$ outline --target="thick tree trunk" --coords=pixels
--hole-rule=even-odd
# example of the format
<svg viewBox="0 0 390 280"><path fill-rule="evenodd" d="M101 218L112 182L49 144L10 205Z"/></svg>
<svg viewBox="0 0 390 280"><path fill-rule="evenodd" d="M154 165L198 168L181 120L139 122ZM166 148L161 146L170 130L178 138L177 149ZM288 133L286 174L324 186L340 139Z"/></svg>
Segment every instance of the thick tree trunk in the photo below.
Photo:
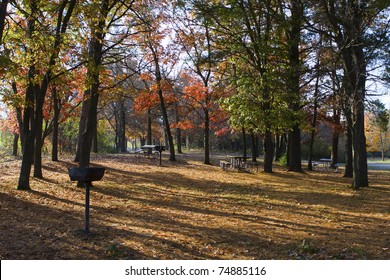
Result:
<svg viewBox="0 0 390 280"><path fill-rule="evenodd" d="M88 75L88 81L91 81L90 89L85 92L89 98L84 98L83 103L83 109L85 109L85 128L80 137L80 150L79 167L88 167L90 163L90 157L93 139L94 135L97 134L97 110L99 95L99 88L100 82L99 77L103 54L102 52L105 34L106 18L109 12L109 0L103 0L98 12L99 16L98 15L99 20L92 33L92 38L89 47L89 54L90 64L87 75ZM80 121L80 127L82 126L82 118Z"/></svg>
<svg viewBox="0 0 390 280"><path fill-rule="evenodd" d="M116 122L117 124L117 133L118 143L117 152L122 153L123 153L127 152L127 148L126 129L126 113L124 100L118 103L119 107L118 118Z"/></svg>
<svg viewBox="0 0 390 280"><path fill-rule="evenodd" d="M88 97L88 91L85 91L82 103L81 115L80 116L79 127L77 145L76 152L74 162L79 162L80 158L80 154L81 142L82 135L86 128L86 122L90 105L90 101L89 103L87 99Z"/></svg>
<svg viewBox="0 0 390 280"><path fill-rule="evenodd" d="M94 129L92 145L92 149L93 153L98 154L99 152L98 138L97 127L97 119L96 122L96 127Z"/></svg>
<svg viewBox="0 0 390 280"><path fill-rule="evenodd" d="M349 178L353 178L353 158L352 139L352 135L351 126L349 125L347 125L345 129L345 168L343 177ZM349 121L350 123L352 122L350 121Z"/></svg>
<svg viewBox="0 0 390 280"><path fill-rule="evenodd" d="M290 99L290 108L297 112L297 113L301 111L300 77L301 69L300 53L299 49L300 47L301 37L302 13L303 9L299 0L293 0L291 3L291 12L290 29L287 33L289 52L289 76L288 78L289 82L288 86L289 86L291 96ZM289 134L289 151L288 162L290 171L299 172L303 172L301 162L301 133L299 125L300 120L295 120L295 124Z"/></svg>
<svg viewBox="0 0 390 280"><path fill-rule="evenodd" d="M273 138L272 134L270 130L267 130L264 136L265 136L264 141L264 172L268 173L272 173L273 171L272 167L274 152L274 147Z"/></svg>
<svg viewBox="0 0 390 280"><path fill-rule="evenodd" d="M91 97L84 102L91 103L87 107L89 108L85 125L85 129L81 135L80 148L80 152L79 167L88 167L90 163L90 157L93 139L95 133L97 121L97 111L98 99L99 95L98 94L99 79L96 74L94 76L93 83L90 91Z"/></svg>
<svg viewBox="0 0 390 280"><path fill-rule="evenodd" d="M42 136L43 130L42 131L43 121L43 111L42 113L44 100L42 98L46 97L45 96L46 88L42 89L42 87L39 91L39 93L36 97L36 102L35 117L34 122L35 120L35 137L34 160L34 170L33 177L42 179L43 178L42 169L42 152L43 140Z"/></svg>
<svg viewBox="0 0 390 280"><path fill-rule="evenodd" d="M17 189L20 190L30 190L30 180L31 166L33 161L34 151L34 140L35 136L34 132L35 130L33 126L34 120L34 112L33 108L34 100L34 87L31 82L26 91L25 106L23 116L23 133L24 137L23 150L22 162L19 177ZM34 67L31 67L29 72L31 77L31 73L35 71Z"/></svg>
<svg viewBox="0 0 390 280"><path fill-rule="evenodd" d="M338 162L338 151L339 137L339 133L337 128L336 127L333 131L332 142L331 161L332 159L330 166L331 168L335 168L335 166Z"/></svg>
<svg viewBox="0 0 390 280"><path fill-rule="evenodd" d="M355 104L354 117L355 117L353 126L352 131L353 144L354 158L353 166L354 166L353 182L352 186L356 189L362 187L368 187L368 168L367 164L366 143L365 131L364 122L364 105L363 101Z"/></svg>
<svg viewBox="0 0 390 280"><path fill-rule="evenodd" d="M18 154L18 146L19 138L19 134L15 133L14 132L13 146L13 150L12 155L16 157Z"/></svg>
<svg viewBox="0 0 390 280"><path fill-rule="evenodd" d="M299 127L296 123L296 125L294 125L293 130L289 132L288 143L288 154L289 152L288 161L289 171L299 172L303 172L301 161L301 132Z"/></svg>
<svg viewBox="0 0 390 280"><path fill-rule="evenodd" d="M0 45L2 44L3 40L3 34L5 23L5 19L7 12L7 6L9 1L7 0L2 0L0 3Z"/></svg>

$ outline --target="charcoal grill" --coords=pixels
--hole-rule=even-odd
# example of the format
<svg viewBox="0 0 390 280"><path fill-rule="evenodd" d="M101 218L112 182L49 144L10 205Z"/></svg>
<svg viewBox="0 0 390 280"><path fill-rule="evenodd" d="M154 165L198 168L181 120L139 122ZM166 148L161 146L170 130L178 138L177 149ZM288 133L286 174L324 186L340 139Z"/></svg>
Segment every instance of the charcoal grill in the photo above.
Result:
<svg viewBox="0 0 390 280"><path fill-rule="evenodd" d="M92 181L99 181L104 177L105 168L95 167L76 167L74 168L69 168L68 173L71 181L76 181L80 182L84 185L85 189L85 216L84 231L89 234L89 223L90 193L90 188L92 185Z"/></svg>

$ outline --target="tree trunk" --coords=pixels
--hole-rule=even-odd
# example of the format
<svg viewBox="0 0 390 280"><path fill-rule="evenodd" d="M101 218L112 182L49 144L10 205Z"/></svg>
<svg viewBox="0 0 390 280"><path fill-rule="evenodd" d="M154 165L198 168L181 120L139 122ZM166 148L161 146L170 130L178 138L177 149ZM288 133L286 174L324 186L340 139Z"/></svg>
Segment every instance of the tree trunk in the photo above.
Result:
<svg viewBox="0 0 390 280"><path fill-rule="evenodd" d="M251 131L250 138L251 146L252 158L252 162L257 162L257 146L255 134L252 132Z"/></svg>
<svg viewBox="0 0 390 280"><path fill-rule="evenodd" d="M89 95L88 91L85 91L84 93L80 118L79 125L78 137L77 144L76 152L74 162L79 162L80 158L80 154L81 142L82 135L86 128L86 122L88 114L90 103L87 99L88 93Z"/></svg>
<svg viewBox="0 0 390 280"><path fill-rule="evenodd" d="M97 75L94 75L93 83L90 92L91 97L84 101L90 103L87 107L89 108L85 125L85 129L81 135L80 148L80 152L79 167L88 167L90 163L90 157L93 139L96 130L97 118L97 113L98 97L99 97L98 93L99 79Z"/></svg>
<svg viewBox="0 0 390 280"><path fill-rule="evenodd" d="M264 172L268 173L272 173L273 172L272 168L273 158L274 149L273 138L272 134L270 130L267 130L265 134L264 145Z"/></svg>
<svg viewBox="0 0 390 280"><path fill-rule="evenodd" d="M247 145L246 136L246 132L244 127L242 127L242 131L243 143L243 152L244 162L246 162L247 152Z"/></svg>
<svg viewBox="0 0 390 280"><path fill-rule="evenodd" d="M119 148L118 152L123 153L127 152L127 148L126 129L126 113L124 100L122 100L119 104L119 118L117 122L119 124L118 128L119 132L118 139Z"/></svg>
<svg viewBox="0 0 390 280"><path fill-rule="evenodd" d="M297 125L298 124L294 125L293 130L289 133L288 142L288 152L289 154L288 159L289 171L299 172L303 172L302 168L301 159L301 134L299 126Z"/></svg>
<svg viewBox="0 0 390 280"><path fill-rule="evenodd" d="M353 158L352 139L352 135L351 126L349 125L347 125L345 129L345 168L343 177L349 178L353 178Z"/></svg>
<svg viewBox="0 0 390 280"><path fill-rule="evenodd" d="M208 108L204 108L204 119L205 123L204 134L204 164L210 164L210 123L209 111Z"/></svg>
<svg viewBox="0 0 390 280"><path fill-rule="evenodd" d="M352 130L353 145L354 157L354 169L353 182L352 186L357 189L361 187L368 187L368 168L367 164L366 143L365 131L364 122L364 103L362 102L357 103L359 104L355 104L354 116L355 118Z"/></svg>
<svg viewBox="0 0 390 280"><path fill-rule="evenodd" d="M96 124L94 130L92 144L92 149L93 153L97 154L99 151L98 138L97 127L97 123L98 125L97 119L96 120ZM96 113L96 118L97 118L97 111Z"/></svg>
<svg viewBox="0 0 390 280"><path fill-rule="evenodd" d="M281 157L281 149L280 144L281 138L279 134L276 134L275 137L275 159L273 160L278 161L279 161Z"/></svg>
<svg viewBox="0 0 390 280"><path fill-rule="evenodd" d="M288 76L290 92L290 108L296 112L300 112L301 108L300 99L301 99L300 88L300 81L301 65L299 48L300 48L301 37L302 13L303 9L299 0L293 0L291 3L291 12L290 29L287 34L289 57L289 74ZM303 172L301 162L301 143L300 138L301 134L299 124L301 120L295 120L295 124L289 134L289 153L288 162L290 171L299 172Z"/></svg>
<svg viewBox="0 0 390 280"><path fill-rule="evenodd" d="M177 126L176 131L177 150L177 152L180 154L184 153L182 151L182 137L181 128ZM176 121L175 119L176 125L178 125L180 121L180 117L177 102L175 105L175 113Z"/></svg>
<svg viewBox="0 0 390 280"><path fill-rule="evenodd" d="M13 148L13 150L12 155L16 157L18 154L18 146L19 138L19 134L15 133L14 132Z"/></svg>
<svg viewBox="0 0 390 280"><path fill-rule="evenodd" d="M56 87L54 87L53 92L53 105L54 109L53 126L52 145L52 161L58 161L58 133L59 121L60 109L58 96Z"/></svg>
<svg viewBox="0 0 390 280"><path fill-rule="evenodd" d="M2 0L0 3L0 45L2 44L3 40L2 41L3 36L3 32L5 24L5 18L7 14L7 6L9 1L7 0Z"/></svg>
<svg viewBox="0 0 390 280"><path fill-rule="evenodd" d="M335 168L335 166L338 162L338 151L339 137L339 133L336 128L335 130L334 128L332 139L332 144L331 161L332 159L330 166L331 168Z"/></svg>
<svg viewBox="0 0 390 280"><path fill-rule="evenodd" d="M97 110L99 95L99 88L100 82L99 77L103 54L102 52L104 41L105 33L104 29L106 25L106 18L109 12L109 0L103 0L98 12L99 16L98 24L93 28L91 41L90 43L88 56L91 62L87 73L88 81L91 81L90 89L85 92L89 98L84 98L83 103L83 110L85 107L85 129L82 133L80 138L80 150L79 167L88 167L90 163L90 157L93 138L97 133ZM82 124L82 118L80 121L80 128Z"/></svg>
<svg viewBox="0 0 390 280"><path fill-rule="evenodd" d="M152 121L151 114L151 110L149 107L147 114L147 142L146 140L147 145L152 145Z"/></svg>
<svg viewBox="0 0 390 280"><path fill-rule="evenodd" d="M23 116L23 136L24 134L23 153L21 167L19 177L17 189L20 190L30 190L30 180L31 166L33 161L34 151L34 140L35 136L34 132L35 130L33 126L34 122L34 112L33 108L34 100L34 87L32 84L31 80L26 92L25 105ZM32 77L32 72L36 71L32 66L29 71L29 76Z"/></svg>
<svg viewBox="0 0 390 280"><path fill-rule="evenodd" d="M313 150L315 138L315 128L312 128L310 140L309 147L308 164L308 169L309 171L313 171L313 162L312 164L313 158Z"/></svg>

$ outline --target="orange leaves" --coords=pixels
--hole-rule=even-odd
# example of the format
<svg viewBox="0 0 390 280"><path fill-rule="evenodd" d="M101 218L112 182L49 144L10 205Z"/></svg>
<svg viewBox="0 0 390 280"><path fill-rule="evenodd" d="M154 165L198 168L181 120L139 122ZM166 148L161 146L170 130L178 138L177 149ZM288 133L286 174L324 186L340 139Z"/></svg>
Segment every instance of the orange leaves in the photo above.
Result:
<svg viewBox="0 0 390 280"><path fill-rule="evenodd" d="M144 112L148 109L153 107L159 104L159 96L155 93L150 93L146 91L142 91L139 95L134 101L134 105L133 105L136 112Z"/></svg>
<svg viewBox="0 0 390 280"><path fill-rule="evenodd" d="M208 89L204 86L203 85L200 81L196 81L196 82L189 85L184 88L183 92L185 93L184 98L189 99L191 99L198 103L206 100L207 98L208 93Z"/></svg>
<svg viewBox="0 0 390 280"><path fill-rule="evenodd" d="M183 130L187 130L194 129L196 127L194 123L187 119L185 120L177 122L179 123L173 124L170 126L173 128L179 128Z"/></svg>

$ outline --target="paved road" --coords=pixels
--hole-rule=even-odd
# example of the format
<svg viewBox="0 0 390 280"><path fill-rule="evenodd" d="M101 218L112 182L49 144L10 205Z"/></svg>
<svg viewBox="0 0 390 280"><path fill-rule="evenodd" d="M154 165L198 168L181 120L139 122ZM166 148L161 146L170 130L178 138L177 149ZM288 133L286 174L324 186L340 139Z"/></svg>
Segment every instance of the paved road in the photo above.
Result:
<svg viewBox="0 0 390 280"><path fill-rule="evenodd" d="M389 170L390 172L390 163L374 163L368 162L368 169L371 170Z"/></svg>

